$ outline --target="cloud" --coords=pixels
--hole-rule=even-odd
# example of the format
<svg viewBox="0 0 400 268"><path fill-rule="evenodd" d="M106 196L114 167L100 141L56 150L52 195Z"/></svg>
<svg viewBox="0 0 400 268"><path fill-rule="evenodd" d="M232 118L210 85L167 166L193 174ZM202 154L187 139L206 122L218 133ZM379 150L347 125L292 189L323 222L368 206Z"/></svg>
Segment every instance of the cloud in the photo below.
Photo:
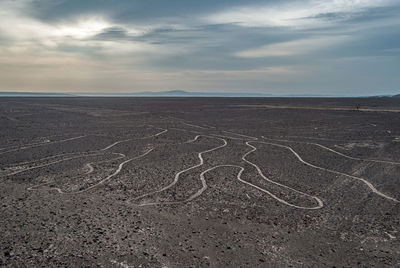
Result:
<svg viewBox="0 0 400 268"><path fill-rule="evenodd" d="M176 1L154 0L107 0L95 1L67 0L1 0L0 8L0 90L85 91L119 92L178 89L204 91L236 91L301 92L323 93L346 92L349 87L360 90L373 90L371 86L381 84L383 89L397 88L400 66L399 46L400 4L397 0L240 0L233 1L219 0L199 0Z"/></svg>
<svg viewBox="0 0 400 268"><path fill-rule="evenodd" d="M329 36L327 37L316 37L285 42L270 44L253 49L246 50L235 53L236 56L246 58L274 57L283 56L301 55L306 54L314 53L321 50L329 48L347 41L350 39L348 36Z"/></svg>
<svg viewBox="0 0 400 268"><path fill-rule="evenodd" d="M356 17L362 13L372 8L392 6L396 5L396 1L392 0L309 0L305 1L294 1L281 3L251 5L242 7L236 7L212 14L206 17L206 21L213 23L234 23L246 27L284 27L307 28L312 28L325 27L330 25L335 21L341 21Z"/></svg>

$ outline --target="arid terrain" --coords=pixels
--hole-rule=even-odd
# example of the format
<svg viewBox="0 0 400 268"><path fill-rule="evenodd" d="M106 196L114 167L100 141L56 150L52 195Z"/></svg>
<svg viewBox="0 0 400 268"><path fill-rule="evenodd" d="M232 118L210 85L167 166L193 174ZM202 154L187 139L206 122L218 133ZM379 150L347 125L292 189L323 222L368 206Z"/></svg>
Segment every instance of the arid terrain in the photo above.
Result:
<svg viewBox="0 0 400 268"><path fill-rule="evenodd" d="M122 267L400 267L400 98L329 99L271 98L61 98L0 98L0 266L19 267L74 267L79 266Z"/></svg>

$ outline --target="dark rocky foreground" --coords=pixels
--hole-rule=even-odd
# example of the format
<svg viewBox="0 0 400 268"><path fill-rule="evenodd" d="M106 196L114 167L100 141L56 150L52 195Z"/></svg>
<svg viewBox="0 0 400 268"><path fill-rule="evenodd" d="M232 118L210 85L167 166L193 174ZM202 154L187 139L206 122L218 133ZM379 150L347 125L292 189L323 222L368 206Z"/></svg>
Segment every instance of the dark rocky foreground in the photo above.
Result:
<svg viewBox="0 0 400 268"><path fill-rule="evenodd" d="M125 98L0 98L0 266L19 267L91 266L110 267L391 267L400 266L400 111L400 100L395 98L359 99L291 99Z"/></svg>

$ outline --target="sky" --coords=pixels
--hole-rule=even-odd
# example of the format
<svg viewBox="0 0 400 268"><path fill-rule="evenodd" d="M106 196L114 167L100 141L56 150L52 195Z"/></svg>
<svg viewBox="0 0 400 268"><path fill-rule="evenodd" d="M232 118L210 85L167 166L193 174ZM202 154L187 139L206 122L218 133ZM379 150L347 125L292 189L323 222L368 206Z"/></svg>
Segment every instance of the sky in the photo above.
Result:
<svg viewBox="0 0 400 268"><path fill-rule="evenodd" d="M150 91L182 90L197 92L264 93L279 95L296 94L347 96L400 94L400 0L289 0L285 1L235 0L42 0L0 0L0 92L13 91L87 93L120 93Z"/></svg>

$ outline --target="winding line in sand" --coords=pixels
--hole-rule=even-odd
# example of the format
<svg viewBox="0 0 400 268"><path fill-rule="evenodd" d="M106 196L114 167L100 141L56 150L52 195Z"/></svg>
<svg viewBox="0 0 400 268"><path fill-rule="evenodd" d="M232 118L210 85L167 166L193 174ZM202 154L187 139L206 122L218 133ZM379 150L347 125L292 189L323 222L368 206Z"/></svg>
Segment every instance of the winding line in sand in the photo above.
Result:
<svg viewBox="0 0 400 268"><path fill-rule="evenodd" d="M255 164L247 160L245 157L251 153L252 153L258 149L247 142L245 144L253 149L246 153L242 156L242 160L256 168L260 176L264 179L272 183L293 191L301 195L309 197L313 199L317 202L317 206L313 207L309 207L299 206L292 204L278 197L269 191L242 179L241 176L245 169L243 167L236 165L220 165L212 167L204 171L200 174L200 178L202 186L196 193L192 195L188 198L182 201L166 202L155 202L139 204L139 206L150 206L163 204L164 205L168 205L189 202L200 196L208 187L205 178L205 174L217 168L224 167L233 167L241 169L237 175L237 179L242 182L267 194L279 202L292 207L300 209L309 209L307 210L319 209L323 207L323 202L317 197L310 195L287 186L276 182L269 179L264 175L259 167ZM204 153L216 150L226 146L228 142L224 139L220 139L224 141L224 144L209 150L199 153L198 156L200 160L200 163L187 169L181 171L176 174L173 182L165 187L159 190L139 196L135 200L139 199L152 194L159 193L168 189L175 185L178 181L181 174L185 172L194 168L202 166L204 162L202 155ZM198 135L194 140L195 140L202 135Z"/></svg>
<svg viewBox="0 0 400 268"><path fill-rule="evenodd" d="M140 140L149 138L156 137L165 133L169 130L167 129L163 129L162 131L157 133L153 135L147 136L140 138L136 138L123 140L115 142L112 144L102 149L100 149L100 151L104 151L109 149L121 143L128 142L126 141Z"/></svg>
<svg viewBox="0 0 400 268"><path fill-rule="evenodd" d="M115 142L101 149L89 151L89 152L86 153L93 153L101 151L105 151L110 149L115 146L121 143L122 143L135 140L140 140L144 139L158 136L168 131L165 128L164 130L153 135L148 136L140 138L137 138L122 140ZM69 155L84 154L84 152L70 152L72 153L68 153L60 154L43 158L30 161L23 162L11 164L8 166L13 166L20 165L29 164L41 161L63 156Z"/></svg>
<svg viewBox="0 0 400 268"><path fill-rule="evenodd" d="M224 138L234 140L246 141L246 139L235 137L225 135L217 134L210 134L210 136Z"/></svg>
<svg viewBox="0 0 400 268"><path fill-rule="evenodd" d="M101 180L97 183L85 189L79 191L73 192L65 192L63 191L59 188L55 187L51 187L50 190L56 190L58 193L63 194L76 194L85 192L98 186L101 184L102 184L120 173L124 165L134 160L140 159L148 154L155 149L153 148L151 148L144 153L140 155L133 158L131 158L120 163L118 167L115 172L105 178Z"/></svg>
<svg viewBox="0 0 400 268"><path fill-rule="evenodd" d="M239 136L252 140L258 140L258 138L256 137L246 135L230 131L222 131L222 132L235 135Z"/></svg>
<svg viewBox="0 0 400 268"><path fill-rule="evenodd" d="M82 136L75 137L61 140L47 142L41 143L37 145L24 145L20 147L10 150L2 152L0 152L0 156L2 154L10 153L8 152L13 152L30 148L33 148L42 146L51 144L60 143L73 140L80 139L86 137L86 135L82 135Z"/></svg>
<svg viewBox="0 0 400 268"><path fill-rule="evenodd" d="M1 151L9 149L13 149L26 146L30 146L41 145L46 144L50 142L50 140L44 140L46 141L31 143L29 143L21 145L12 146L0 148L0 152Z"/></svg>
<svg viewBox="0 0 400 268"><path fill-rule="evenodd" d="M44 183L32 186L26 189L29 191L35 191L37 187L38 188L49 184L52 182L48 182Z"/></svg>
<svg viewBox="0 0 400 268"><path fill-rule="evenodd" d="M90 153L94 153L92 154L81 155L54 161L49 163L28 168L14 172L4 175L0 176L0 178L14 175L27 171L43 167L48 166L65 161L88 156L92 156L101 155L101 154L96 152L102 152L107 150L111 148L120 143L133 140L140 140L149 138L156 137L168 131L168 129L164 129L164 130L153 135L140 138L138 138L126 140L116 142L102 149L87 152ZM79 152L75 153L68 153L55 156L48 157L37 160L31 161L31 163L40 161L41 160L50 159L59 156L74 154L82 154L82 152Z"/></svg>
<svg viewBox="0 0 400 268"><path fill-rule="evenodd" d="M144 154L138 156L127 160L121 163L116 171L112 174L106 178L95 184L83 190L71 193L71 194L78 193L84 192L89 190L103 183L113 177L117 175L122 169L122 168L125 164L143 157L155 149L153 148L144 153ZM139 140L148 138L152 137L156 137L165 133L169 130L167 129L163 129L162 131L150 136L143 137L138 139L130 139L133 140ZM115 159L102 161L95 163L100 163L112 161L121 158L126 157L124 154L120 153L112 153L120 155L120 157ZM94 168L90 165L94 163L92 161L91 163L87 163L86 165L89 169L89 171L85 174L91 174L94 170ZM113 143L112 146L108 146L102 149L98 150L99 151L105 151L120 143ZM61 189L54 187L55 188L50 188L56 190L60 193L66 194L70 194L70 193L63 192ZM56 161L43 166L45 166L56 163L61 162L69 159L63 159L65 160ZM29 188L33 191L33 188L37 188L39 186L34 186ZM24 171L19 171L18 173L22 172L27 170L22 170ZM37 168L39 167L33 167L35 168L30 168L32 169ZM50 183L45 183L48 184Z"/></svg>
<svg viewBox="0 0 400 268"><path fill-rule="evenodd" d="M188 126L197 128L202 129L208 129L207 127L194 124L185 122L185 120L183 120L183 119L171 116L168 117L174 119L179 120L180 123ZM211 127L209 128L213 128L215 127Z"/></svg>
<svg viewBox="0 0 400 268"><path fill-rule="evenodd" d="M237 165L225 164L224 165L220 165L212 167L204 171L200 175L200 179L202 183L202 187L195 193L188 198L182 201L164 202L158 202L139 204L139 206L146 206L161 205L159 204L166 205L170 205L184 203L189 202L200 196L208 187L205 178L205 174L215 169L223 167L232 167L240 169L237 175L237 179L241 182L263 192L267 194L279 202L292 207L300 209L312 210L319 209L323 207L323 203L320 199L316 198L318 205L315 207L307 207L299 206L291 204L286 201L281 199L267 190L242 179L241 176L245 169L241 166Z"/></svg>
<svg viewBox="0 0 400 268"><path fill-rule="evenodd" d="M234 165L217 165L219 166L215 166L204 171L200 174L200 179L202 183L202 187L195 193L188 198L182 201L175 201L159 202L155 202L149 203L139 204L139 206L150 206L163 204L164 205L168 205L184 203L189 202L200 196L208 187L205 178L205 174L217 168L224 167L238 167L243 169L244 170L242 167ZM241 172L238 173L241 174Z"/></svg>
<svg viewBox="0 0 400 268"><path fill-rule="evenodd" d="M119 157L102 161L95 162L91 162L84 165L89 169L89 170L82 175L87 175L92 173L94 170L92 164L96 164L108 162L114 161L122 158L127 157L123 154L119 153L113 153L111 154L118 155L119 155ZM26 189L29 190L37 190L35 189L45 185L52 183L52 181L41 184L32 186ZM76 176L72 178L76 178L80 176Z"/></svg>
<svg viewBox="0 0 400 268"><path fill-rule="evenodd" d="M206 129L208 128L204 127L198 125L187 123L182 121L181 123L188 126L202 129Z"/></svg>
<svg viewBox="0 0 400 268"><path fill-rule="evenodd" d="M72 153L67 153L59 154L47 157L42 158L29 161L22 162L10 164L7 166L10 167L22 165L30 164L45 160L48 160L54 158L70 155L84 154L84 152L70 152ZM87 153L95 152L97 151L90 151Z"/></svg>
<svg viewBox="0 0 400 268"><path fill-rule="evenodd" d="M257 149L255 146L251 145L249 141L245 143L247 144L246 145L253 148L242 156L242 160L254 167L255 167L261 177L265 180L269 182L279 186L295 192L303 196L313 199L317 202L318 206L312 208L299 206L291 204L268 191L260 187L256 187L256 186L248 182L246 182L240 179L239 180L260 190L268 194L275 199L280 202L289 206L302 209L318 209L323 207L323 202L317 197L303 192L277 182L269 179L264 175L260 167L254 163L246 159L247 156L252 153L256 151Z"/></svg>
<svg viewBox="0 0 400 268"><path fill-rule="evenodd" d="M29 168L28 168L14 172L1 176L0 178L2 178L14 175L31 170L43 167L49 166L54 164L59 163L66 161L75 159L85 157L95 156L102 155L102 153L96 153L98 154L93 154L76 156L63 159L55 161L45 164Z"/></svg>
<svg viewBox="0 0 400 268"><path fill-rule="evenodd" d="M292 149L291 147L284 145L269 142L265 142L257 141L259 143L275 146L287 149L293 153L299 161L313 168L325 171L331 173L344 176L361 181L362 182L369 187L372 192L384 198L398 203L400 201L381 192L374 187L370 182L365 179L351 175L344 173L328 169L318 166L312 164L302 159L297 152Z"/></svg>
<svg viewBox="0 0 400 268"><path fill-rule="evenodd" d="M35 145L45 145L53 141L49 140L49 139L53 137L65 136L67 135L49 135L51 136L46 136L38 137L38 139L42 139L44 141L39 142L35 142L23 144L10 146L6 147L0 148L0 151L8 149L11 149L23 147ZM68 135L76 134L76 132L75 133L71 133Z"/></svg>
<svg viewBox="0 0 400 268"><path fill-rule="evenodd" d="M164 187L158 190L148 193L142 195L135 198L134 200L137 200L142 198L153 194L162 192L172 187L179 181L180 175L190 170L194 169L203 165L204 164L204 160L202 156L203 154L211 152L222 148L226 146L227 146L227 142L225 139L217 138L216 139L223 140L223 144L213 148L203 151L198 153L198 157L200 161L199 163L195 165L180 171L176 173L174 179L171 183ZM205 135L198 135L199 137L202 136L211 138L215 138L213 137Z"/></svg>
<svg viewBox="0 0 400 268"><path fill-rule="evenodd" d="M346 158L361 161L368 162L383 163L395 165L400 165L400 162L390 161L386 160L372 159L364 159L350 156L334 150L330 148L320 144L311 142L296 141L280 139L276 139L268 138L264 136L262 136L263 139L275 141L285 142L300 143L304 144L313 145L329 151Z"/></svg>
<svg viewBox="0 0 400 268"><path fill-rule="evenodd" d="M183 142L187 144L188 143L192 143L196 141L197 141L200 136L201 135L196 135L194 139L191 139L185 142Z"/></svg>
<svg viewBox="0 0 400 268"><path fill-rule="evenodd" d="M90 162L85 164L85 165L89 170L83 175L87 175L90 174L94 171L94 167L91 165L96 164L105 163L117 160L125 157L127 156L121 153L113 153L111 154L118 155L119 155L119 157L111 159L95 162Z"/></svg>

